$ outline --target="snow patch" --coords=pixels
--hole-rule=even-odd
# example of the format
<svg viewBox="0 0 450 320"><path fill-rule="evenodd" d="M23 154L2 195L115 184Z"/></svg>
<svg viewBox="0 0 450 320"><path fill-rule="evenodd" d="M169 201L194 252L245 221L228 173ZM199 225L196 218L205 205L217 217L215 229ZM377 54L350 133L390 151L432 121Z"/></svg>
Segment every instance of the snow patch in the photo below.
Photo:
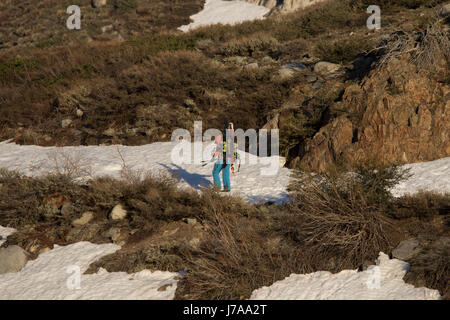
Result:
<svg viewBox="0 0 450 320"><path fill-rule="evenodd" d="M118 151L122 154L129 170L157 172L173 174L179 178L181 187L189 187L200 190L202 186L210 186L212 182L212 163L203 167L199 164L191 164L175 165L171 159L171 153L177 142L160 142L139 146L94 146L56 147L44 147L29 145L19 145L6 141L0 143L0 166L12 170L16 170L28 176L38 176L49 172L55 169L55 165L50 159L52 154L62 152L79 160L84 165L89 166L89 169L81 170L80 180L88 177L88 172L92 172L94 176L110 176L119 178L122 167L122 160ZM253 155L240 151L240 157L246 159L237 175L231 177L232 194L239 195L251 202L262 202L269 201L280 203L289 200L287 188L291 180L292 169L280 168L275 176L263 176L260 171L269 167L268 163ZM407 164L403 168L410 168L412 175L410 179L400 183L392 189L393 195L398 197L407 194L413 194L422 190L443 193L450 193L450 157L419 163ZM257 158L259 163L252 165L248 164L252 158ZM209 145L205 142L205 148Z"/></svg>
<svg viewBox="0 0 450 320"><path fill-rule="evenodd" d="M0 300L14 299L21 300L44 300L48 299L55 300L71 300L76 299L85 300L98 299L109 300L120 299L124 300L133 299L173 299L178 281L173 279L178 273L144 270L133 274L122 272L109 273L101 268L97 274L82 275L92 263L106 255L111 254L120 249L120 246L112 244L103 244L99 245L86 242L80 242L66 246L55 245L51 251L39 255L37 259L28 262L20 272L0 275ZM80 276L79 289L75 285L78 267Z"/></svg>
<svg viewBox="0 0 450 320"><path fill-rule="evenodd" d="M179 27L178 29L184 32L189 31L201 26L216 24L234 24L250 20L261 19L271 10L266 7L252 4L242 1L205 0L204 9L198 13L190 17L195 22Z"/></svg>
<svg viewBox="0 0 450 320"><path fill-rule="evenodd" d="M357 272L357 270L344 270L336 274L324 271L301 275L293 274L283 280L279 281L268 287L263 287L254 291L251 296L250 300L326 300L330 299L337 300L394 300L398 299L407 300L436 300L441 298L439 291L426 288L416 288L412 285L404 283L403 278L409 268L409 264L405 262L395 259L390 259L385 253L380 253L379 257L376 262L376 267L372 266L368 270L361 272Z"/></svg>
<svg viewBox="0 0 450 320"><path fill-rule="evenodd" d="M157 173L159 172L173 174L180 180L181 187L189 187L200 190L202 186L210 186L212 182L212 163L203 167L199 164L191 164L175 165L171 159L171 152L178 142L159 142L140 146L86 146L56 147L44 147L29 145L18 145L14 143L0 143L0 166L12 170L16 170L28 176L38 176L55 170L55 164L50 158L55 154L62 153L72 158L78 159L80 163L86 166L80 173L79 179L88 178L88 172L96 176L111 176L116 178L120 177L122 166L121 153L128 168L132 170ZM231 182L232 194L239 195L251 202L266 201L281 202L289 200L286 189L290 181L291 170L280 167L276 176L267 176L261 175L261 170L270 166L267 162L259 161L254 165L250 165L250 160L258 157L239 151L241 158L245 160L239 172L231 176ZM205 148L211 144L205 143Z"/></svg>
<svg viewBox="0 0 450 320"><path fill-rule="evenodd" d="M409 164L404 165L403 168L409 168L412 175L412 177L396 185L391 191L394 196L399 197L408 194L413 194L419 191L432 191L438 193L446 193L450 192L450 157L443 158L433 161Z"/></svg>

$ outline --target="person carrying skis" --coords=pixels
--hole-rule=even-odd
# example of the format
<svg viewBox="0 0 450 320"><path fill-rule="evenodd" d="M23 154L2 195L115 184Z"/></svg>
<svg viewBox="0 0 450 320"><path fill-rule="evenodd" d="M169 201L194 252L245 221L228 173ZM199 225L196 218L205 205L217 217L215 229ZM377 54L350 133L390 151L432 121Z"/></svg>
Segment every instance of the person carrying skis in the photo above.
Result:
<svg viewBox="0 0 450 320"><path fill-rule="evenodd" d="M224 187L223 192L227 192L231 191L230 175L230 171L234 172L234 163L237 158L238 160L237 145L234 141L234 130L233 123L229 123L226 127L224 137L220 136L216 138L216 149L213 155L213 159L218 158L213 168L213 175L214 185L221 189L220 173L222 170L222 178ZM227 141L231 148L227 150Z"/></svg>

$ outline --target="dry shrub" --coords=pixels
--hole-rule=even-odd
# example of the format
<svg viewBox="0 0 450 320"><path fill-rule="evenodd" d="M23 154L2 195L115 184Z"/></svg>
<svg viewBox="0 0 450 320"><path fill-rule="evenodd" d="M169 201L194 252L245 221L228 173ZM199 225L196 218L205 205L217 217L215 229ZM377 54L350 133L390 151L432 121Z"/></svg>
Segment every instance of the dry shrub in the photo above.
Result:
<svg viewBox="0 0 450 320"><path fill-rule="evenodd" d="M53 164L53 168L46 174L51 174L59 176L65 176L71 180L75 180L81 178L91 178L92 180L93 174L91 164L90 162L84 159L82 155L79 151L71 152L62 148L58 148L48 154L49 161Z"/></svg>
<svg viewBox="0 0 450 320"><path fill-rule="evenodd" d="M279 41L267 34L263 33L258 33L248 37L232 40L224 44L220 49L220 53L225 56L232 56L236 55L245 56L254 56L257 52L262 51L272 51L277 49L279 45Z"/></svg>
<svg viewBox="0 0 450 320"><path fill-rule="evenodd" d="M422 32L410 33L399 31L391 34L389 39L380 47L375 50L381 49L383 53L378 63L379 69L390 63L393 59L397 59L407 54L410 62L417 66L418 70L424 70L430 72L436 72L438 68L447 70L450 63L450 42L447 30L443 28L440 20L437 17L434 22L428 25Z"/></svg>
<svg viewBox="0 0 450 320"><path fill-rule="evenodd" d="M66 176L60 175L50 175L39 178L33 178L27 177L19 173L0 168L0 183L1 187L0 198L0 225L13 227L19 229L27 225L35 225L44 222L60 222L59 212L49 212L43 203L44 198L49 195L62 195L68 199L73 199L75 204L83 198L84 191L82 187L74 183L71 179Z"/></svg>
<svg viewBox="0 0 450 320"><path fill-rule="evenodd" d="M415 217L427 221L441 215L447 218L450 212L450 194L439 194L431 192L420 192L413 195L406 195L400 198L394 200L394 204L389 212L389 215L397 219L405 219Z"/></svg>
<svg viewBox="0 0 450 320"><path fill-rule="evenodd" d="M307 273L313 271L306 263L302 252L281 243L275 238L271 238L261 232L261 223L256 220L242 219L237 212L225 212L221 210L216 210L220 202L216 202L216 207L212 209L205 225L207 236L201 244L200 249L196 252L185 252L185 258L188 263L188 271L177 292L178 298L191 299L240 299L249 298L253 290L271 284L288 276L292 273Z"/></svg>
<svg viewBox="0 0 450 320"><path fill-rule="evenodd" d="M450 299L450 292L448 284L450 277L450 237L443 237L428 245L417 255L408 261L412 267L406 275L405 274L404 280L409 283L413 283L417 287L422 287L422 286L439 290L440 294L446 299Z"/></svg>
<svg viewBox="0 0 450 320"><path fill-rule="evenodd" d="M336 63L348 63L354 60L359 56L362 55L375 47L374 40L366 37L358 37L356 38L351 38L344 40L334 41L336 40L320 40L316 46L315 51L318 57L322 60L331 62Z"/></svg>
<svg viewBox="0 0 450 320"><path fill-rule="evenodd" d="M337 271L343 268L354 268L360 266L367 260L373 261L380 251L388 252L391 242L389 232L391 226L389 221L378 207L370 202L360 183L351 177L345 179L331 180L327 176L327 180L319 181L312 181L293 195L293 203L289 207L293 214L289 229L291 238L300 243L304 243L311 251L321 256L323 260L331 259L334 265L333 269Z"/></svg>
<svg viewBox="0 0 450 320"><path fill-rule="evenodd" d="M413 53L412 62L417 65L419 69L423 69L435 71L436 66L442 65L442 61L446 62L447 68L450 64L450 41L448 31L445 31L438 20L430 25L420 34L415 47L415 51Z"/></svg>

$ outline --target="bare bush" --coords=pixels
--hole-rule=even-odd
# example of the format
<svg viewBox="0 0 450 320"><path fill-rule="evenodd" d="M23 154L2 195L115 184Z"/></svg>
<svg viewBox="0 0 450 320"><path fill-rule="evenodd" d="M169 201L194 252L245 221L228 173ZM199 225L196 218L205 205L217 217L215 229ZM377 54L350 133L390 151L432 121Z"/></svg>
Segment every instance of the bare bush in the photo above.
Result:
<svg viewBox="0 0 450 320"><path fill-rule="evenodd" d="M207 236L202 243L198 252L185 252L185 258L188 263L188 272L177 293L179 297L191 299L241 299L248 298L255 289L269 285L288 276L292 273L307 273L312 271L301 251L278 242L273 238L267 237L259 233L260 224L256 221L249 221L249 219L240 219L236 213L228 213L218 208L216 201L205 226Z"/></svg>
<svg viewBox="0 0 450 320"><path fill-rule="evenodd" d="M370 204L365 194L357 183L348 183L345 190L335 184L324 183L320 184L312 183L297 194L294 199L295 212L299 217L299 224L298 239L314 249L313 251L326 257L340 258L336 263L337 268L359 266L366 260L372 260L378 255L379 251L384 251L388 249L390 244L389 234L387 229L390 225L389 221L377 207Z"/></svg>
<svg viewBox="0 0 450 320"><path fill-rule="evenodd" d="M409 61L417 66L418 70L424 70L434 72L438 66L445 64L447 68L450 62L450 42L448 34L448 29L443 28L440 20L436 17L434 22L428 25L422 32L410 33L399 31L392 33L383 45L373 50L382 50L383 53L378 63L378 70L390 63L393 59L397 59L406 54L409 54Z"/></svg>
<svg viewBox="0 0 450 320"><path fill-rule="evenodd" d="M449 32L442 28L440 22L436 21L425 29L419 36L419 38L416 42L415 50L412 56L412 62L418 66L421 69L435 70L436 66L441 65L443 59L448 66L450 62L450 42L448 33Z"/></svg>
<svg viewBox="0 0 450 320"><path fill-rule="evenodd" d="M70 153L62 148L56 148L55 151L50 152L48 155L49 160L53 163L53 168L46 174L54 174L68 177L71 179L80 179L85 178L92 179L93 175L91 164L89 161L85 160L80 152L74 152Z"/></svg>

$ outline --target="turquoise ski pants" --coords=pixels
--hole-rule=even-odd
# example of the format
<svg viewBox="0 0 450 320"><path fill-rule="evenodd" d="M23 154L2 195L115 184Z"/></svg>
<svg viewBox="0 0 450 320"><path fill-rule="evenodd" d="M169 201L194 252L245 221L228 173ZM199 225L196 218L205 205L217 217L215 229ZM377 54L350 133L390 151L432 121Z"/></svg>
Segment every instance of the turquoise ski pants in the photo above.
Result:
<svg viewBox="0 0 450 320"><path fill-rule="evenodd" d="M214 166L213 170L213 174L214 184L220 188L221 187L220 172L223 170L222 176L223 180L224 189L226 189L231 190L230 175L231 164L221 163L215 163Z"/></svg>

